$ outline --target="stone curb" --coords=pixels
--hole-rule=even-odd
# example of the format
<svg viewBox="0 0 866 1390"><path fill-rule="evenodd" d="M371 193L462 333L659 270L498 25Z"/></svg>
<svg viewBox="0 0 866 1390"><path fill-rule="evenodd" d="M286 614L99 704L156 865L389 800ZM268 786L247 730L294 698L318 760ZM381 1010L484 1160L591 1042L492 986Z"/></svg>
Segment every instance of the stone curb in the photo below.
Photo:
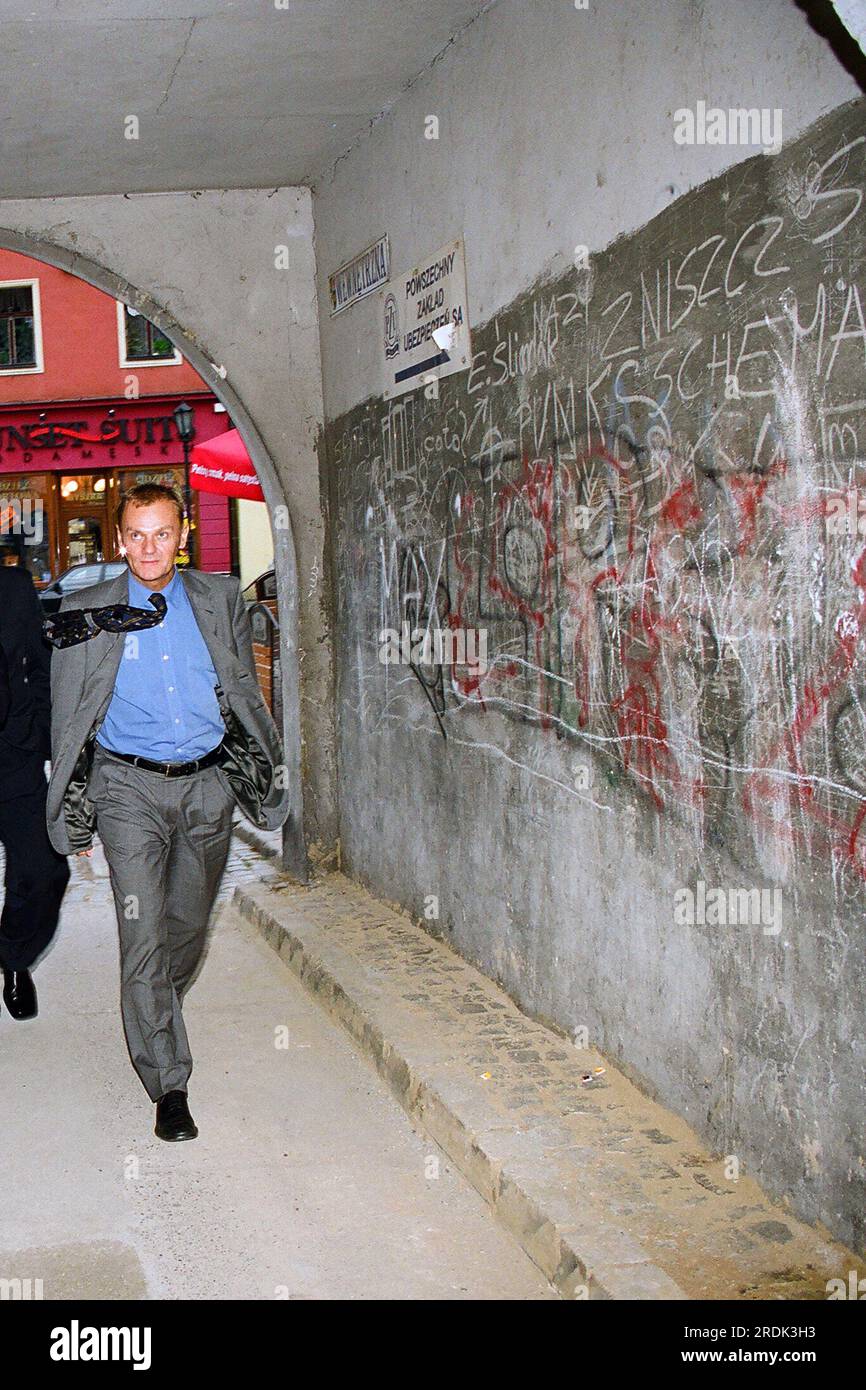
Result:
<svg viewBox="0 0 866 1390"><path fill-rule="evenodd" d="M564 1299L684 1300L688 1297L629 1234L587 1211L579 1193L569 1192L527 1134L509 1123L447 1063L404 1036L392 1013L382 969L372 973L336 944L321 927L303 918L293 906L281 910L278 890L257 884L236 886L233 902L247 921L256 926L313 997L345 1028L374 1065L404 1109L428 1133L488 1203L497 1217Z"/></svg>
<svg viewBox="0 0 866 1390"><path fill-rule="evenodd" d="M254 849L264 858L270 861L279 861L279 851L260 834L244 819L236 819L233 823L232 828L233 834L250 847Z"/></svg>

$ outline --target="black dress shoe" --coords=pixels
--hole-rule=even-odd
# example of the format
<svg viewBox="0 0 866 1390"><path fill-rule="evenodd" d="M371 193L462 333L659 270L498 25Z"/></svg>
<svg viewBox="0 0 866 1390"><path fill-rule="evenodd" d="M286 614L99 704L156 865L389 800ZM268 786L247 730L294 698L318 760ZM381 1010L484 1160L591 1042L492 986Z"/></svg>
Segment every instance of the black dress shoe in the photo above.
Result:
<svg viewBox="0 0 866 1390"><path fill-rule="evenodd" d="M8 970L4 968L3 973L4 979L3 998L12 1017L19 1020L35 1017L37 1013L37 1000L35 988L29 970Z"/></svg>
<svg viewBox="0 0 866 1390"><path fill-rule="evenodd" d="M186 1093L180 1090L172 1090L157 1100L155 1134L160 1138L170 1142L197 1138L198 1130L189 1112Z"/></svg>

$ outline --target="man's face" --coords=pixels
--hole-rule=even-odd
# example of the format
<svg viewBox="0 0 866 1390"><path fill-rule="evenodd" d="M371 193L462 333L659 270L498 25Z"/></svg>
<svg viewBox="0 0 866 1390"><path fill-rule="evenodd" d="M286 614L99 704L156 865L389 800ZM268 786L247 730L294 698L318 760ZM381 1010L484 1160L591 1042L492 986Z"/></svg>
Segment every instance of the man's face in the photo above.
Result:
<svg viewBox="0 0 866 1390"><path fill-rule="evenodd" d="M165 587L172 577L177 553L187 541L188 523L181 525L176 508L166 499L147 504L129 504L124 509L122 527L117 530L119 544L124 548L129 567L136 579L147 587L157 590Z"/></svg>

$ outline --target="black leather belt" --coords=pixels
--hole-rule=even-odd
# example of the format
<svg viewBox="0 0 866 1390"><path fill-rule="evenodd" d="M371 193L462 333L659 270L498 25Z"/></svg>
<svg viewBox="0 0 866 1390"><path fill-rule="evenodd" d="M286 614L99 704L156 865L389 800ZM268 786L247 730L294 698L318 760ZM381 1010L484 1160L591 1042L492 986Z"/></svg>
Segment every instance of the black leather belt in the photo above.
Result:
<svg viewBox="0 0 866 1390"><path fill-rule="evenodd" d="M115 758L147 770L158 772L168 777L184 776L204 769L222 761L224 750L222 741L218 746L200 758L184 763L174 763L153 761L138 755L131 755L106 748L102 745L97 745L110 757Z"/></svg>

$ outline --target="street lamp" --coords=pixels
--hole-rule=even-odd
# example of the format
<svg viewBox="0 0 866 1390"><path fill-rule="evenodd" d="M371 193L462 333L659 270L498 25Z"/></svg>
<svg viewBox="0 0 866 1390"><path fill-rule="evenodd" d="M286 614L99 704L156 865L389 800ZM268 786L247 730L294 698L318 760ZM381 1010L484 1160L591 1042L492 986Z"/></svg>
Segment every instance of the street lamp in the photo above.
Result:
<svg viewBox="0 0 866 1390"><path fill-rule="evenodd" d="M195 562L196 556L193 543L194 535L192 527L191 498L189 475L189 458L191 442L195 434L195 429L193 421L193 410L187 402L181 402L176 407L173 413L177 431L183 447L184 475L184 502L188 520L190 525L190 559Z"/></svg>

